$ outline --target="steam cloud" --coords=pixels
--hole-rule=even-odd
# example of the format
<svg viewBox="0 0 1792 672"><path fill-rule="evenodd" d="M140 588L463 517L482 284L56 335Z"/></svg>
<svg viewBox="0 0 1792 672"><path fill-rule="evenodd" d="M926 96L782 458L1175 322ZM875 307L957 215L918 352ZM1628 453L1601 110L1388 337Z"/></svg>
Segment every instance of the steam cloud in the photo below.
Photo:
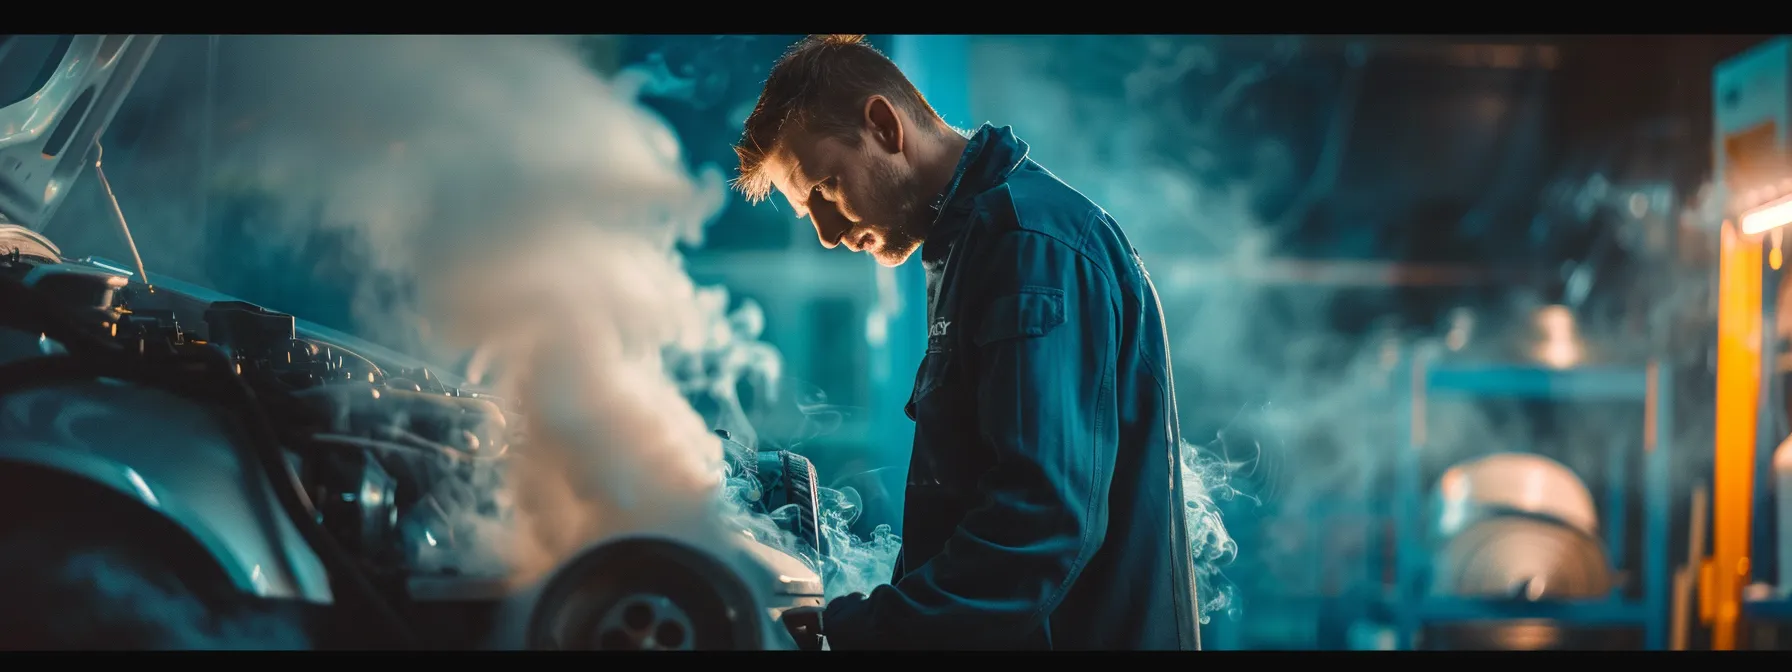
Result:
<svg viewBox="0 0 1792 672"><path fill-rule="evenodd" d="M1185 430L1200 424L1225 425L1198 453L1188 475L1206 487L1188 487L1207 547L1193 549L1203 568L1209 612L1239 608L1221 571L1237 550L1212 510L1226 501L1266 504L1254 543L1243 550L1255 575L1281 594L1318 594L1327 581L1368 584L1380 577L1352 576L1338 559L1367 556L1380 541L1373 511L1338 516L1340 505L1385 501L1386 480L1402 431L1388 405L1399 358L1415 356L1522 362L1527 353L1506 352L1503 339L1531 328L1530 313L1542 303L1531 287L1512 287L1504 304L1458 311L1443 324L1386 324L1365 334L1344 332L1332 320L1337 291L1286 292L1200 273L1226 269L1257 269L1278 256L1288 222L1329 186L1348 137L1366 52L1345 52L1333 109L1318 109L1319 126L1329 127L1315 166L1301 168L1287 138L1299 130L1262 120L1280 103L1251 105L1254 92L1301 58L1302 40L1293 36L1257 39L1249 50L1227 53L1223 38L1192 36L981 36L972 43L973 110L997 124L1009 124L1033 143L1033 157L1116 215L1154 272L1171 331ZM1612 413L1578 406L1554 426L1538 428L1516 404L1435 405L1428 410L1425 468L1431 475L1466 457L1522 447L1557 456L1597 492L1610 471L1607 446L1641 443L1641 413L1632 405ZM1700 451L1683 449L1709 436L1708 383L1681 376L1680 401L1675 473L1692 473ZM1674 295L1650 307L1651 319L1673 320L1703 309L1710 283L1703 276L1673 278ZM1645 345L1629 321L1582 314L1584 335L1606 335L1605 344ZM1577 187L1590 179L1604 185L1599 165L1565 178L1580 209L1610 207L1630 192L1586 195ZM1669 349L1691 360L1708 355L1705 348ZM1273 203L1287 203L1289 214L1267 219ZM1310 75L1317 57L1301 64Z"/></svg>
<svg viewBox="0 0 1792 672"><path fill-rule="evenodd" d="M757 340L763 319L749 303L729 313L725 291L696 287L683 269L677 245L695 245L727 194L721 173L713 168L690 174L671 129L634 100L653 79L634 71L606 80L584 63L571 39L532 37L246 37L237 68L255 80L227 82L237 96L260 96L269 102L253 129L218 157L218 173L279 195L291 206L279 221L296 229L339 227L364 246L373 280L357 298L357 321L375 335L448 360L467 357L470 377L525 407L527 450L512 452L503 489L514 518L509 526L460 511L443 512L469 545L502 551L488 560L527 581L596 540L639 531L672 534L703 544L721 544L745 532L778 547L789 541L765 517L749 515L734 502L720 442L686 398L696 393L720 399L727 428L750 430L732 394L738 382L776 380L777 353ZM828 491L822 516L835 553L823 569L832 593L888 579L895 540L886 534L862 543L842 530L854 515L850 495Z"/></svg>
<svg viewBox="0 0 1792 672"><path fill-rule="evenodd" d="M507 490L514 498L517 526L468 525L506 555L493 559L526 576L541 573L594 539L649 529L716 541L743 528L763 542L796 550L771 521L716 507L743 484L717 472L721 449L684 397L697 390L722 398L726 417L741 418L728 399L741 377L775 378L776 356L755 343L759 326L750 306L728 315L724 293L696 288L681 268L675 245L694 245L726 195L720 172L687 173L672 132L633 101L638 93L677 84L638 69L609 82L591 72L566 41L532 38L404 37L258 38L238 50L251 60L235 67L255 74L269 103L251 139L235 141L236 151L219 158L219 170L298 204L319 203L325 226L345 227L367 246L373 274L415 282L415 299L372 290L358 295L358 320L388 341L411 339L411 349L476 348L475 363L495 362L486 382L528 406L530 453L511 464ZM1233 496L1227 459L1191 450L1185 468L1192 553L1201 572L1204 616L1229 604L1218 571L1238 550L1221 523L1218 503ZM822 517L833 555L822 569L831 595L864 590L888 580L899 540L883 527L861 541L845 532L860 508L851 492L825 492ZM292 217L294 227L316 227L313 217Z"/></svg>
<svg viewBox="0 0 1792 672"><path fill-rule="evenodd" d="M1362 555L1374 540L1370 517L1317 519L1340 503L1374 501L1400 432L1385 404L1399 356L1425 344L1392 327L1367 336L1342 333L1329 321L1330 293L1310 292L1295 296L1252 284L1197 277L1176 262L1198 258L1203 269L1260 268L1278 256L1280 222L1262 216L1264 201L1291 194L1298 210L1306 199L1294 152L1277 127L1242 136L1232 130L1251 91L1299 53L1299 38L1277 38L1254 60L1226 60L1212 38L1137 36L1126 38L980 38L972 59L977 87L972 103L984 115L1034 141L1033 157L1116 215L1153 271L1170 329L1185 431L1224 422L1217 435L1188 437L1184 477L1205 621L1217 612L1237 618L1245 604L1224 571L1244 553L1256 575L1273 577L1282 592L1318 591L1321 574L1345 571L1335 559ZM1492 423L1477 407L1434 410L1434 442L1449 451L1516 435L1523 428ZM1221 519L1227 503L1270 504L1261 545L1241 550ZM1328 172L1323 161L1306 182L1321 182ZM1216 399L1239 405L1215 409ZM1191 86L1208 95L1189 96Z"/></svg>
<svg viewBox="0 0 1792 672"><path fill-rule="evenodd" d="M1211 57L1155 40L1109 48L1102 62L1133 69L1124 77L1127 96L1097 96L1066 77L1053 59L1063 46L1050 44L1050 38L980 38L973 53L973 77L982 84L973 93L972 106L997 124L1014 126L1023 138L1033 138L1033 157L1114 214L1141 250L1184 252L1215 249L1228 256L1259 256L1267 252L1250 200L1249 185L1208 186L1197 181L1176 160L1155 156L1150 148L1162 142L1156 125L1138 122L1156 109L1151 99L1194 67L1212 67ZM1221 571L1238 557L1239 549L1223 522L1221 504L1245 496L1234 484L1234 478L1255 456L1184 443L1183 479L1190 533L1190 552L1197 570L1202 623L1237 606L1233 590ZM1235 289L1209 297L1197 319L1175 322L1178 294L1161 279L1156 282L1166 304L1184 417L1212 390L1189 384L1221 371L1218 381L1247 376L1260 380L1265 372L1251 370L1252 333L1247 329L1255 298Z"/></svg>
<svg viewBox="0 0 1792 672"><path fill-rule="evenodd" d="M695 244L726 195L719 172L687 172L672 132L633 100L638 92L678 93L704 84L638 70L609 81L590 72L569 39L501 37L231 37L230 73L218 89L265 105L231 129L212 167L220 181L278 194L285 209L259 223L258 245L295 248L321 224L348 233L370 265L356 303L357 325L377 338L450 361L475 348L486 382L538 409L526 430L539 449L512 467L506 491L516 497L517 526L467 519L482 544L505 552L492 560L527 574L541 572L594 538L635 530L671 529L706 538L747 530L773 545L788 543L772 523L713 503L739 485L716 471L721 449L685 398L697 392L721 399L725 427L752 446L749 414L730 404L735 381L776 379L777 355L758 342L762 319L749 303L729 313L726 292L694 286L681 267L674 246ZM1292 38L1262 63L1226 63L1203 38L980 38L975 41L973 109L1034 142L1034 157L1113 212L1146 255L1167 305L1185 419L1214 414L1199 404L1210 398L1252 399L1209 445L1186 448L1191 550L1201 571L1204 616L1239 607L1221 572L1239 551L1220 519L1223 504L1260 498L1280 509L1268 529L1310 521L1311 506L1368 498L1388 464L1396 429L1374 400L1389 388L1392 359L1421 343L1392 329L1367 337L1337 333L1327 319L1330 295L1297 301L1233 283L1211 292L1167 263L1173 255L1206 254L1214 266L1248 266L1274 256L1277 227L1252 208L1266 194L1298 190L1291 149L1271 132L1235 146L1220 121L1299 46ZM141 206L151 193L177 192L175 174L144 152L132 179L112 175L135 229L155 228L182 235L138 235L152 269L182 275L182 248L197 245L189 213ZM1484 408L1433 409L1430 460L1449 462L1494 443L1534 444L1524 422ZM885 532L859 544L834 542L829 593L861 591L886 580L897 540ZM1255 568L1282 579L1314 562L1272 539L1246 550ZM1566 444L1635 436L1636 424L1578 417ZM827 493L828 535L839 538L858 510L852 492ZM1369 531L1332 523L1341 540L1325 558L1361 550ZM1585 476L1602 468L1598 451L1574 450L1562 461ZM1202 107L1190 110L1178 91L1192 79L1214 84ZM1444 326L1475 343L1497 315ZM1252 156L1249 176L1214 177L1232 156ZM113 149L107 168L128 171L132 158ZM1069 79L1076 71L1113 88L1107 92ZM1686 436L1708 430L1705 423L1680 423ZM71 200L59 222L82 207Z"/></svg>
<svg viewBox="0 0 1792 672"><path fill-rule="evenodd" d="M377 339L451 361L476 346L491 369L485 379L541 409L527 429L549 447L517 465L503 490L517 497L518 526L456 512L496 563L537 574L594 537L663 525L709 538L744 528L772 544L789 543L769 520L710 505L736 485L714 470L720 450L684 397L704 389L726 399L736 378L775 379L777 356L756 342L761 322L750 304L728 313L726 292L693 286L678 264L674 244L694 244L725 194L718 173L688 174L669 129L633 101L637 89L670 96L714 87L710 81L674 78L660 62L611 82L593 75L567 39L401 37L232 37L219 92L265 103L244 118L225 118L212 170L220 183L276 194L283 210L254 223L254 247L234 254L303 247L320 222L353 238L367 266L355 308L358 325ZM1221 572L1239 551L1218 515L1227 500L1275 504L1261 544L1245 548L1253 570L1288 584L1312 580L1313 550L1278 540L1319 506L1375 493L1397 433L1374 400L1390 386L1389 363L1416 340L1392 329L1366 337L1336 333L1324 313L1333 296L1315 296L1291 305L1263 290L1229 284L1214 292L1177 274L1170 255L1206 253L1214 266L1248 266L1274 255L1276 227L1252 210L1256 200L1296 182L1291 151L1275 133L1229 134L1218 122L1299 48L1295 37L1260 62L1228 63L1204 37L981 37L975 40L973 109L1034 142L1034 157L1117 215L1156 273L1174 341L1184 416L1192 425L1204 398L1252 399L1209 445L1186 448L1192 552L1202 572L1203 616L1240 607ZM107 165L152 271L201 280L205 235L187 198L194 166L178 165L174 131L108 147ZM154 646L280 648L304 646L286 634L226 628L183 617L189 606L143 582L99 582L105 557L69 568L172 626ZM1433 410L1430 469L1498 444L1535 444L1524 421L1490 408ZM884 533L856 546L837 541L857 509L852 492L829 493L826 514L835 551L828 592L861 591L887 579L897 539ZM1581 416L1565 429L1563 462L1585 477L1603 469L1601 453L1577 447L1637 438L1632 419ZM70 220L109 221L89 175L48 232L70 251L114 244L109 227L71 227ZM1680 377L1679 447L1709 439L1709 381ZM1710 309L1708 279L1681 277L1676 297L1653 307L1663 319ZM198 100L193 83L154 81L154 61L132 97ZM1361 551L1369 530L1331 521L1325 559ZM1477 342L1500 315L1453 318L1442 341ZM1251 156L1249 178L1213 179L1219 163ZM1708 456L1682 448L1674 473L1700 473ZM752 446L746 413L731 408L724 426ZM1192 80L1213 84L1192 110L1179 92ZM189 132L203 116L174 116ZM1686 357L1705 357L1709 348L1682 347Z"/></svg>

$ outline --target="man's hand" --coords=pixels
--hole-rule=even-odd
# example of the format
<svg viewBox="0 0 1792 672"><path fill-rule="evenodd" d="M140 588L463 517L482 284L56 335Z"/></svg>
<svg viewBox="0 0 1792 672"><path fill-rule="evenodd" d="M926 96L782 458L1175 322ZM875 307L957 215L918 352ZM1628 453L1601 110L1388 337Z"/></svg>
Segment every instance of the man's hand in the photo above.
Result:
<svg viewBox="0 0 1792 672"><path fill-rule="evenodd" d="M822 624L824 607L793 607L783 612L780 620L795 641L799 650L810 651L821 650L823 645Z"/></svg>

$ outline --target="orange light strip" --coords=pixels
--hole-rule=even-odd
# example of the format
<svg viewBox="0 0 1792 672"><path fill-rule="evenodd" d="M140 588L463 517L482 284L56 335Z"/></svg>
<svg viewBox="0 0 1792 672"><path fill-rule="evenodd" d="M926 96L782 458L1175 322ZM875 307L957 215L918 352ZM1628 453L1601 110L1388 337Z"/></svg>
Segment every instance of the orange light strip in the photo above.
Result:
<svg viewBox="0 0 1792 672"><path fill-rule="evenodd" d="M1709 589L1713 601L1712 646L1713 650L1735 650L1742 592L1749 570L1754 460L1759 396L1761 387L1762 238L1739 233L1736 223L1726 221L1721 231L1714 457L1712 566Z"/></svg>

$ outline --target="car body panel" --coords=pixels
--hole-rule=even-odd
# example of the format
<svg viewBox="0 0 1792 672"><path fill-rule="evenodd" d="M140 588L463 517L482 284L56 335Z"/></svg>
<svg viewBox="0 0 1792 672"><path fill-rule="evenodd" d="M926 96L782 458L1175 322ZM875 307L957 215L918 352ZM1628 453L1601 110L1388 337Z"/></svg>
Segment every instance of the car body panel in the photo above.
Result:
<svg viewBox="0 0 1792 672"><path fill-rule="evenodd" d="M160 391L114 381L102 380L28 387L0 398L0 470L6 462L29 464L78 476L130 497L178 524L213 555L239 590L257 597L324 603L333 601L328 577L320 560L281 510L264 473L245 458L239 433L227 420L205 405Z"/></svg>

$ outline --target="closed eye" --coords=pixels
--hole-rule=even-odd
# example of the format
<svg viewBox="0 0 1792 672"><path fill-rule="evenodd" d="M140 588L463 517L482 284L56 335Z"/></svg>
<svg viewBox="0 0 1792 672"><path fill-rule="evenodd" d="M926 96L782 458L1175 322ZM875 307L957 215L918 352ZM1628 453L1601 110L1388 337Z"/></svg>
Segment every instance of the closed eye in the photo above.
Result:
<svg viewBox="0 0 1792 672"><path fill-rule="evenodd" d="M819 183L813 187L812 192L813 197L819 197L826 201L833 202L837 201L837 188L838 182L837 178L829 178Z"/></svg>

